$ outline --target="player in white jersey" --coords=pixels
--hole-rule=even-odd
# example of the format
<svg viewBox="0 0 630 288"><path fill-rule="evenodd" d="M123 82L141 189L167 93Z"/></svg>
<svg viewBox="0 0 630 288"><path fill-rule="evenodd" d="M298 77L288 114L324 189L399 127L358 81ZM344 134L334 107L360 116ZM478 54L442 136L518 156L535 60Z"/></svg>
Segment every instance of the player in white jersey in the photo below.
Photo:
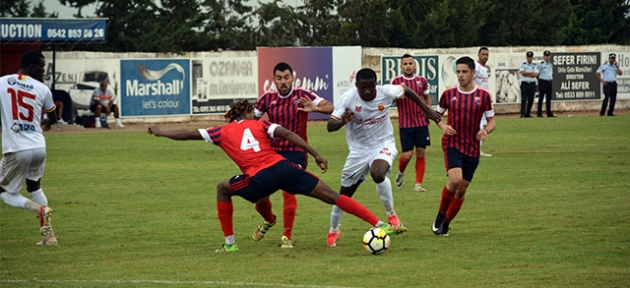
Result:
<svg viewBox="0 0 630 288"><path fill-rule="evenodd" d="M475 76L473 80L476 85L487 90L488 90L488 83L489 75L486 66L487 61L489 57L489 51L487 47L481 47L478 52L478 59L475 63L475 68L476 72ZM480 130L483 130L487 124L487 120L484 114L482 118L480 126ZM485 153L481 151L481 146L484 141L480 140L480 156L490 157L493 155Z"/></svg>
<svg viewBox="0 0 630 288"><path fill-rule="evenodd" d="M439 122L441 116L425 104L418 94L408 87L401 85L376 85L376 74L373 70L365 68L358 71L356 75L356 89L351 89L342 95L333 112L327 126L328 132L337 131L347 124L346 134L349 151L342 173L340 194L351 197L361 183L367 179L369 173L376 184L376 189L382 201L388 216L388 221L392 226L392 230L396 233L401 233L407 230L399 219L394 210L391 182L388 176L391 170L391 165L397 153L392 124L390 119L389 110L393 100L406 96L421 107L429 119ZM339 207L333 206L330 221L331 225L326 242L329 247L334 247L340 235L339 225L343 211Z"/></svg>
<svg viewBox="0 0 630 288"><path fill-rule="evenodd" d="M50 224L52 209L48 207L48 201L43 191L40 187L40 181L43 176L46 156L46 145L42 130L48 130L57 120L52 94L50 90L43 82L45 59L39 51L28 51L23 55L21 67L17 74L6 75L0 78L0 108L2 124L2 156L0 168L0 198L8 205L29 210L39 214L40 229L43 239L36 245L56 245L57 241ZM31 200L19 194L25 181ZM43 111L47 112L47 119L41 120Z"/></svg>

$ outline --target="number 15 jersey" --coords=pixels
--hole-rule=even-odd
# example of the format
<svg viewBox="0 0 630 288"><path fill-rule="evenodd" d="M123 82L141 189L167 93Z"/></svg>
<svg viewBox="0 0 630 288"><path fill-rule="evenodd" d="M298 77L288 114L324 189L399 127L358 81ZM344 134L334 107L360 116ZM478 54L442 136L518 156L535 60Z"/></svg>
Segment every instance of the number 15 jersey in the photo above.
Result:
<svg viewBox="0 0 630 288"><path fill-rule="evenodd" d="M45 139L40 125L43 111L49 112L53 111L56 107L53 100L51 91L46 85L35 79L25 74L11 74L0 78L0 109L2 124L2 142L3 154L13 152L46 147Z"/></svg>

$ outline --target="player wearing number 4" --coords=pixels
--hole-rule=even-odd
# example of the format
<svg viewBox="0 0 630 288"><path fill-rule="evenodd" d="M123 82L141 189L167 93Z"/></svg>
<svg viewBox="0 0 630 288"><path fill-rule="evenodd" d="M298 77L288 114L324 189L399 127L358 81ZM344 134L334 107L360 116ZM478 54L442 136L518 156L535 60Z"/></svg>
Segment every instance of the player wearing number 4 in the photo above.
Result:
<svg viewBox="0 0 630 288"><path fill-rule="evenodd" d="M420 96L407 86L401 85L376 85L376 74L373 70L365 68L358 71L356 75L355 89L351 89L342 95L333 112L327 126L328 132L337 131L346 125L346 138L349 149L349 153L342 171L340 194L352 197L360 184L367 180L368 173L376 184L376 190L385 208L388 218L388 222L392 225L394 233L401 233L407 230L398 217L394 209L394 204L390 179L391 165L397 153L393 129L389 113L389 109L393 101L402 97L407 97L421 107L429 119L439 122L441 116L424 103ZM333 206L330 218L331 225L327 238L327 246L335 247L340 234L339 226L343 212L341 207Z"/></svg>
<svg viewBox="0 0 630 288"><path fill-rule="evenodd" d="M358 217L375 227L391 231L390 225L379 220L377 216L362 205L347 196L340 195L319 179L299 166L290 162L275 151L271 146L271 140L280 137L288 140L313 156L319 168L325 173L328 167L327 161L318 154L309 144L296 134L278 125L263 121L254 120L254 107L246 100L240 100L230 106L230 110L225 114L230 123L226 125L192 131L173 131L163 132L155 126L149 128L148 133L157 136L165 137L175 140L204 140L221 147L239 167L243 174L237 175L218 184L217 189L217 206L218 216L225 239L225 244L215 252L226 253L238 251L234 236L233 225L233 211L232 196L239 196L253 203L271 203L264 200L279 189L295 194L301 194L319 199L326 203L336 205L345 211ZM275 217L270 205L256 209L266 221L273 221Z"/></svg>
<svg viewBox="0 0 630 288"><path fill-rule="evenodd" d="M486 90L477 87L473 80L475 73L475 61L469 57L461 57L456 62L456 71L459 84L444 91L441 96L438 105L438 112L443 114L448 110L448 116L447 123L441 122L437 124L444 132L442 139L442 147L448 179L447 183L443 189L437 217L433 223L432 230L435 235L449 236L449 225L461 209L467 189L472 179L479 162L480 152L479 146L480 140L485 141L496 126L490 93ZM483 115L488 120L484 129L480 129L480 125Z"/></svg>
<svg viewBox="0 0 630 288"><path fill-rule="evenodd" d="M273 72L276 89L265 93L259 98L256 104L255 115L257 119L261 118L266 112L269 117L269 121L277 124L295 133L308 143L307 130L308 113L315 112L330 114L333 110L332 104L309 90L293 86L293 70L289 64L280 61L274 68ZM281 248L293 248L292 233L297 207L297 200L294 194L283 191L284 202L283 209L283 218L284 230L281 242ZM299 147L285 139L277 138L271 141L272 148L282 156L305 169L307 168L307 153ZM254 231L252 238L256 241L261 240L269 228L275 225L275 217L270 221L264 220ZM256 203L256 209L271 205L271 203Z"/></svg>
<svg viewBox="0 0 630 288"><path fill-rule="evenodd" d="M36 245L56 245L57 241L50 223L52 209L48 207L48 199L39 185L44 172L46 156L46 146L43 130L48 131L52 124L56 124L57 118L51 91L43 82L45 62L44 56L38 51L28 51L23 55L21 67L17 74L8 75L0 78L0 106L2 126L2 159L0 165L0 197L8 205L19 208L29 210L39 215L40 231L43 237ZM26 181L27 190L31 199L26 198L19 193ZM47 119L42 120L42 111L46 111Z"/></svg>

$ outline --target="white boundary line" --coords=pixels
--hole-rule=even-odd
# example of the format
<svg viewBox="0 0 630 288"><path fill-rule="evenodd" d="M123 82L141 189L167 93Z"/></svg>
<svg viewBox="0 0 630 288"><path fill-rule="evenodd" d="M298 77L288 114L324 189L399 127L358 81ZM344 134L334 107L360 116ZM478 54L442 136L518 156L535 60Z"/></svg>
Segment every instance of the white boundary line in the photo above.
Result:
<svg viewBox="0 0 630 288"><path fill-rule="evenodd" d="M310 288L352 288L354 287L342 286L332 286L310 285L299 285L275 283L240 282L210 281L181 281L159 280L65 280L43 279L35 279L28 280L24 279L7 280L5 279L0 279L0 283L28 283L32 282L39 283L53 283L62 284L66 283L68 284L72 283L101 284L151 284L190 285L209 285L213 286L218 285L225 287L225 285L232 286L252 286L259 287L263 286L270 287Z"/></svg>

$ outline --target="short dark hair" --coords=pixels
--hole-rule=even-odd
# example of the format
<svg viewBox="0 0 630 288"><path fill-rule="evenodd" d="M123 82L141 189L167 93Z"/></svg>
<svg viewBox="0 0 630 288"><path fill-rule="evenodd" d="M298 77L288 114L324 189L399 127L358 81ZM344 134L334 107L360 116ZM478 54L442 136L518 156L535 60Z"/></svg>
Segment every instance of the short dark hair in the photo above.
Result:
<svg viewBox="0 0 630 288"><path fill-rule="evenodd" d="M372 80L376 81L377 77L375 71L369 68L363 68L358 71L356 75L356 80L357 82L363 80Z"/></svg>
<svg viewBox="0 0 630 288"><path fill-rule="evenodd" d="M465 56L458 59L457 58L456 65L463 64L467 65L470 69L471 71L475 69L475 62L471 57Z"/></svg>
<svg viewBox="0 0 630 288"><path fill-rule="evenodd" d="M41 52L36 50L30 50L26 52L25 52L22 58L21 70L22 69L28 69L30 65L36 65L40 66L42 62L41 61L42 58L45 58Z"/></svg>
<svg viewBox="0 0 630 288"><path fill-rule="evenodd" d="M485 50L489 51L490 50L486 47L481 47L478 51L478 55L481 51Z"/></svg>
<svg viewBox="0 0 630 288"><path fill-rule="evenodd" d="M273 73L275 76L275 72L278 71L284 71L289 70L289 71L291 75L293 74L293 70L291 66L285 62L279 62L274 68Z"/></svg>
<svg viewBox="0 0 630 288"><path fill-rule="evenodd" d="M406 53L402 55L401 59L408 58L412 58L414 57L410 54Z"/></svg>

